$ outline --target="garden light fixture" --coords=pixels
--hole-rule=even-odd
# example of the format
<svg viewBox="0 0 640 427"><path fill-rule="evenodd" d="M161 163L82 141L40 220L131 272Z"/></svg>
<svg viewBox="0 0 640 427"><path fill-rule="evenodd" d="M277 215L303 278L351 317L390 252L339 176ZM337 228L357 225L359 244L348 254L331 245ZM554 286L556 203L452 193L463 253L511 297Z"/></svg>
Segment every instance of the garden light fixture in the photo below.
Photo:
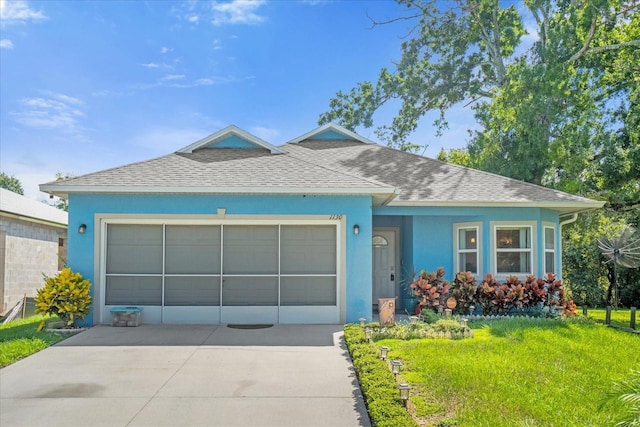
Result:
<svg viewBox="0 0 640 427"><path fill-rule="evenodd" d="M412 325L417 323L418 319L419 319L418 316L410 316L409 319L410 320L410 324L412 324Z"/></svg>
<svg viewBox="0 0 640 427"><path fill-rule="evenodd" d="M405 404L406 405L408 401L411 387L407 384L403 383L398 385L398 387L400 398Z"/></svg>
<svg viewBox="0 0 640 427"><path fill-rule="evenodd" d="M86 224L82 223L78 228L78 233L81 234L85 234L87 228Z"/></svg>
<svg viewBox="0 0 640 427"><path fill-rule="evenodd" d="M403 365L401 361L397 359L395 359L391 361L392 374L397 375L400 373L400 367Z"/></svg>
<svg viewBox="0 0 640 427"><path fill-rule="evenodd" d="M359 318L359 323L361 327L364 327L365 325L366 318Z"/></svg>
<svg viewBox="0 0 640 427"><path fill-rule="evenodd" d="M382 346L381 348L380 346L380 357L383 361L386 360L388 352L390 349L390 348L386 346Z"/></svg>
<svg viewBox="0 0 640 427"><path fill-rule="evenodd" d="M370 341L372 337L372 330L370 328L366 328L365 331L365 338Z"/></svg>

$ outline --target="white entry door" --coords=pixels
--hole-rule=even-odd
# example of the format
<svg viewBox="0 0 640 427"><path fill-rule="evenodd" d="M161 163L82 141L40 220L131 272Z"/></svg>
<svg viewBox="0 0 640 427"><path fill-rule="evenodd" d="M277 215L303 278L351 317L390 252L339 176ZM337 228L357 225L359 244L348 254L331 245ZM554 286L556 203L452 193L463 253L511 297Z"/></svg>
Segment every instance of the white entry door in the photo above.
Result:
<svg viewBox="0 0 640 427"><path fill-rule="evenodd" d="M396 230L382 230L374 229L372 241L373 267L373 304L376 305L379 298L393 298L397 296L397 283L399 279L396 269Z"/></svg>

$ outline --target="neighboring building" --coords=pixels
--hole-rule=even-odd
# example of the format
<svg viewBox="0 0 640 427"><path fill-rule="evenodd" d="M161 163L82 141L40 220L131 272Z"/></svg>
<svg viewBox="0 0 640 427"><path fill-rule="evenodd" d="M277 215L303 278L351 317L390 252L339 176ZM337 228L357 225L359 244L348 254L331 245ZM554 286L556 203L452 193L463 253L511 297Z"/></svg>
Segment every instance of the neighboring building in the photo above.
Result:
<svg viewBox="0 0 640 427"><path fill-rule="evenodd" d="M67 212L4 189L0 189L0 310L3 314L14 306L25 294L29 297L35 297L36 290L44 286L43 275L54 276L62 267L66 259L67 221Z"/></svg>
<svg viewBox="0 0 640 427"><path fill-rule="evenodd" d="M490 272L500 277L561 272L560 230L562 221L574 220L578 212L600 207L602 203L558 191L384 147L339 126L328 124L276 147L232 125L167 156L42 185L40 190L70 199L69 266L93 281L94 311L87 323L109 322L111 306L136 305L144 308L144 322L158 323L338 323L371 317L379 297L396 297L402 306L402 279L412 269L446 268L449 278L462 269L480 276Z"/></svg>

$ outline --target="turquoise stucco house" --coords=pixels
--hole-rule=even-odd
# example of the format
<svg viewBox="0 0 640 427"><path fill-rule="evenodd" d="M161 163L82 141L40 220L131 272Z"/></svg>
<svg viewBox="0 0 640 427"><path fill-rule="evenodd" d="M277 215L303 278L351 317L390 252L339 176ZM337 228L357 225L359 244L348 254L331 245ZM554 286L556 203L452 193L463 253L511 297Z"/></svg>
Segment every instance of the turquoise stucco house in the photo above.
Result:
<svg viewBox="0 0 640 427"><path fill-rule="evenodd" d="M69 199L68 265L93 282L93 311L86 321L90 324L109 323L111 307L129 305L144 307L144 323L344 323L372 317L378 298L397 298L401 307L404 293L401 283L411 269L434 269L442 265L451 278L456 271L470 271L482 278L487 272L498 276L561 273L561 226L575 219L578 212L600 207L603 203L519 181L442 162L381 146L337 125L327 124L277 147L232 125L164 157L41 185L40 190Z"/></svg>

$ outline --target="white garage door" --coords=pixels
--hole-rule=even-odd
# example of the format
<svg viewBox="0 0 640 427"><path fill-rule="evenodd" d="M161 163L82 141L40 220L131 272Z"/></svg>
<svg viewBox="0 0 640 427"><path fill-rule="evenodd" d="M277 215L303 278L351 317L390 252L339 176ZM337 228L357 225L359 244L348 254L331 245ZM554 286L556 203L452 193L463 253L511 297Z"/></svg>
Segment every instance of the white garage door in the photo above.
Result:
<svg viewBox="0 0 640 427"><path fill-rule="evenodd" d="M121 224L111 223L106 225L106 251L103 314L112 306L133 305L144 307L145 322L183 323L339 323L339 309L337 229L335 224L201 225L147 224ZM103 321L109 320L103 315Z"/></svg>

